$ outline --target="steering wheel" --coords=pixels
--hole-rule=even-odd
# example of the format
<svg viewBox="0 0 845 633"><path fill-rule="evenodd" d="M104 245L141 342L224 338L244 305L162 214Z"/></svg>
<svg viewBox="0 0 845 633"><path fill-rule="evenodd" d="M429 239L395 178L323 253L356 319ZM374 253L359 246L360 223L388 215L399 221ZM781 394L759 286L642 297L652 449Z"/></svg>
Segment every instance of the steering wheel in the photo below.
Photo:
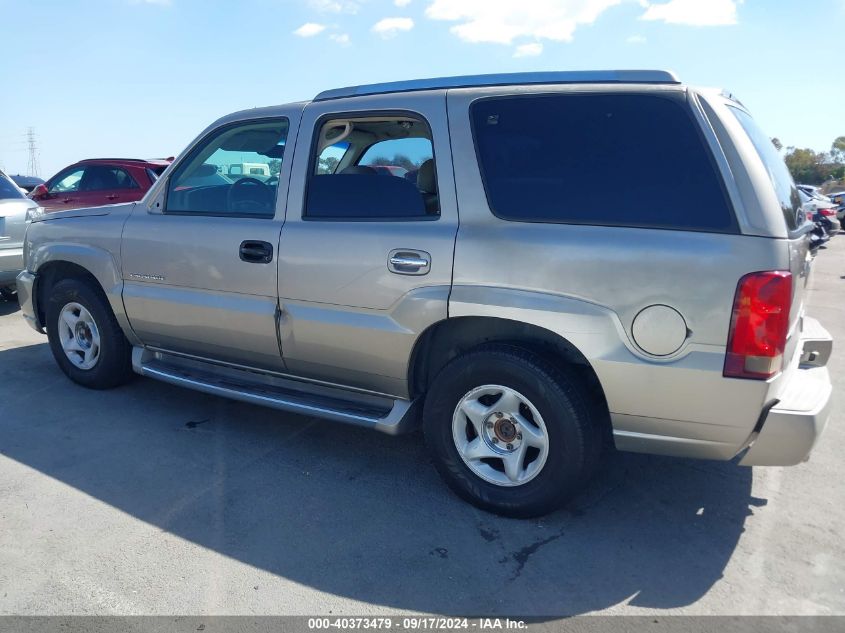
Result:
<svg viewBox="0 0 845 633"><path fill-rule="evenodd" d="M272 208L273 200L273 194L272 189L266 186L264 182L252 177L243 177L234 182L231 186L227 194L227 203L230 211L239 211L248 212L255 211L262 212Z"/></svg>

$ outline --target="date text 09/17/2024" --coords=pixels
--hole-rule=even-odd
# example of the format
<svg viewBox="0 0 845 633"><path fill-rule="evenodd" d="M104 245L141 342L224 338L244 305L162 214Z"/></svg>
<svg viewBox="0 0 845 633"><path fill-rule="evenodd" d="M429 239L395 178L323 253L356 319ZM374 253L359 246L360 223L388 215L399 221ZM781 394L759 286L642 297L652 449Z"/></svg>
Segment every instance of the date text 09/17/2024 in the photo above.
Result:
<svg viewBox="0 0 845 633"><path fill-rule="evenodd" d="M461 630L477 630L482 631L505 630L527 630L526 621L507 618L482 618L476 619L462 618L413 616L396 619L388 617L364 617L308 618L308 630L385 630L416 631Z"/></svg>

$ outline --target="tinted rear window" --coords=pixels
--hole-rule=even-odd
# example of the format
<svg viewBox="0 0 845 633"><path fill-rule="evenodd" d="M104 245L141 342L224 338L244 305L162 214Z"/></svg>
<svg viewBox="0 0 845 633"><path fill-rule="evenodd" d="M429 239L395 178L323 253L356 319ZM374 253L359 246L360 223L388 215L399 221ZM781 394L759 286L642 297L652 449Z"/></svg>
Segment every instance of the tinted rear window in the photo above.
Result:
<svg viewBox="0 0 845 633"><path fill-rule="evenodd" d="M485 99L472 105L471 112L478 157L491 210L501 218L518 221L589 224L722 232L737 232L736 223L713 160L681 95L677 99L661 96L629 94L584 95L570 94Z"/></svg>
<svg viewBox="0 0 845 633"><path fill-rule="evenodd" d="M741 109L729 106L730 110L738 120L748 136L765 166L777 196L787 225L789 229L797 229L801 202L798 192L791 175L784 161L768 137L757 125L751 116Z"/></svg>
<svg viewBox="0 0 845 633"><path fill-rule="evenodd" d="M0 199L17 199L24 198L24 195L11 180L4 174L0 173Z"/></svg>

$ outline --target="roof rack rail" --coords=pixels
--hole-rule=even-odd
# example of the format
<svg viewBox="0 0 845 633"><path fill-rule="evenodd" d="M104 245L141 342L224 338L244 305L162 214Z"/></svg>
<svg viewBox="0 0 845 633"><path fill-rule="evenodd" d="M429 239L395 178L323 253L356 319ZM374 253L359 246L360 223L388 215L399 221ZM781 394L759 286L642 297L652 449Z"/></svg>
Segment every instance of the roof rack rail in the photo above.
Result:
<svg viewBox="0 0 845 633"><path fill-rule="evenodd" d="M512 73L460 76L392 82L357 86L329 90L319 93L313 101L322 101L349 97L436 89L497 86L528 84L612 83L634 83L677 84L681 82L673 72L661 70L611 70L607 71L564 71L521 73Z"/></svg>

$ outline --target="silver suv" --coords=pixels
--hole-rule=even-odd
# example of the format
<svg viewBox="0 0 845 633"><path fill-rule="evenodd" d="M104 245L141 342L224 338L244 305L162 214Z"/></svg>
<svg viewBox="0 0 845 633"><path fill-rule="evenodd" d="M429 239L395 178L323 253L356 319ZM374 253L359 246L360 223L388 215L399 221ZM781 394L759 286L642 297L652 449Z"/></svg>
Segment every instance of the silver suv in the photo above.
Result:
<svg viewBox="0 0 845 633"><path fill-rule="evenodd" d="M831 349L830 335L803 311L810 264L807 223L789 171L741 103L728 94L688 87L664 71L610 71L461 77L345 88L322 93L309 102L249 110L225 117L204 130L138 203L51 213L30 225L18 288L24 316L39 331L46 330L57 364L73 381L90 388L115 388L135 373L208 393L397 434L422 425L436 467L458 495L482 508L510 516L540 515L561 505L589 478L607 442L623 450L725 460L742 453L742 465L792 465L806 460L828 417L831 388L826 365Z"/></svg>
<svg viewBox="0 0 845 633"><path fill-rule="evenodd" d="M15 288L16 278L23 268L23 244L26 227L33 214L41 213L38 204L27 198L24 191L20 189L12 179L0 170L0 300L15 300Z"/></svg>

